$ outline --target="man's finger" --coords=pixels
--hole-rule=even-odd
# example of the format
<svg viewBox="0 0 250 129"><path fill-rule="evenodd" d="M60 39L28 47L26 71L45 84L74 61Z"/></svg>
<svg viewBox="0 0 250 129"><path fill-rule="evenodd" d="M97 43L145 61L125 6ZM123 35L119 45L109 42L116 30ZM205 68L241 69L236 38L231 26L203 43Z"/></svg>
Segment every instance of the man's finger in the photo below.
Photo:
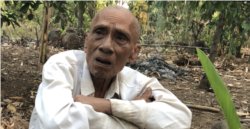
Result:
<svg viewBox="0 0 250 129"><path fill-rule="evenodd" d="M152 94L152 90L151 87L148 87L144 93L143 93L141 97L143 98L147 98L145 99L150 98L151 94Z"/></svg>

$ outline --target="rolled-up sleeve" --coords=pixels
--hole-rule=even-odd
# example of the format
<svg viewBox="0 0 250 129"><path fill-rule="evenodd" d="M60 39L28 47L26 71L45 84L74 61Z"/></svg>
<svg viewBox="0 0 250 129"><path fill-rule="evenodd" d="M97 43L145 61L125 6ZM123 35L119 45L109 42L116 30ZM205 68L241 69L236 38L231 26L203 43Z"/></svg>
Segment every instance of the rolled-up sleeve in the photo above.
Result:
<svg viewBox="0 0 250 129"><path fill-rule="evenodd" d="M111 99L111 106L113 115L114 115L122 119L129 121L133 123L141 128L152 129L187 129L191 127L191 123L192 115L191 111L174 95L169 91L162 86L154 77L149 80L141 83L140 86L142 87L141 91L142 91L140 95L144 92L147 87L151 87L152 89L152 97L154 97L155 101L150 103L146 103L144 100L130 101L123 100Z"/></svg>
<svg viewBox="0 0 250 129"><path fill-rule="evenodd" d="M36 115L32 116L37 118L32 118L35 123L30 123L30 128L35 128L37 127L47 129L90 129L96 129L105 128L109 129L114 128L133 129L138 127L130 123L112 116L107 115L103 113L97 112L94 110L92 106L84 104L78 102L74 102L72 95L72 92L75 75L72 65L65 64L59 63L48 62L44 65L43 72L42 82L39 87L35 102L35 109Z"/></svg>

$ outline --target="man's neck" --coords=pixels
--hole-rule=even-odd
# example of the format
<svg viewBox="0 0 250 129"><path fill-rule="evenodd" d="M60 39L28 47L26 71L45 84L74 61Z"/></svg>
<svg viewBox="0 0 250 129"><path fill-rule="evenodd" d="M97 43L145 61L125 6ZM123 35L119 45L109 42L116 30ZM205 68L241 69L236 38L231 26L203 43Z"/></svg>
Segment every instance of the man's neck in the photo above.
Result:
<svg viewBox="0 0 250 129"><path fill-rule="evenodd" d="M115 77L106 79L102 78L98 78L92 75L91 76L95 90L95 97L100 98L104 98L105 94L109 88Z"/></svg>

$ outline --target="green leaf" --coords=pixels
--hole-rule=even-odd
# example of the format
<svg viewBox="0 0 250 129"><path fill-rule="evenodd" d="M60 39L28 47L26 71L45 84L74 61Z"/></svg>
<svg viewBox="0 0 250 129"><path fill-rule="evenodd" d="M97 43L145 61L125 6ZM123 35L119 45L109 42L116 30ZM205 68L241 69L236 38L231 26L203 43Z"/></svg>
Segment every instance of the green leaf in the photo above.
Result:
<svg viewBox="0 0 250 129"><path fill-rule="evenodd" d="M246 30L250 30L250 24L247 24L246 21L243 21L241 27L245 29Z"/></svg>
<svg viewBox="0 0 250 129"><path fill-rule="evenodd" d="M55 19L55 23L58 23L59 22L61 18L60 15L57 15Z"/></svg>
<svg viewBox="0 0 250 129"><path fill-rule="evenodd" d="M19 23L15 21L13 21L16 25L20 27Z"/></svg>
<svg viewBox="0 0 250 129"><path fill-rule="evenodd" d="M13 1L15 6L17 5L18 1Z"/></svg>
<svg viewBox="0 0 250 129"><path fill-rule="evenodd" d="M29 8L29 4L27 2L25 5L21 7L20 12L24 13L28 13L27 12Z"/></svg>
<svg viewBox="0 0 250 129"><path fill-rule="evenodd" d="M237 116L235 108L231 98L227 90L227 89L213 65L204 52L197 48L197 50L196 48L200 60L205 72L212 87L217 98L222 109L224 115L226 119L229 129L241 129L241 125L238 116Z"/></svg>
<svg viewBox="0 0 250 129"><path fill-rule="evenodd" d="M34 15L33 14L29 14L28 16L28 20L32 21L31 20L33 19Z"/></svg>
<svg viewBox="0 0 250 129"><path fill-rule="evenodd" d="M15 31L15 27L13 23L13 22L11 22L12 26L14 29Z"/></svg>
<svg viewBox="0 0 250 129"><path fill-rule="evenodd" d="M65 24L63 19L61 19L61 28L64 30L65 25L63 24Z"/></svg>
<svg viewBox="0 0 250 129"><path fill-rule="evenodd" d="M56 10L57 6L55 3L52 3L52 5Z"/></svg>
<svg viewBox="0 0 250 129"><path fill-rule="evenodd" d="M148 0L148 5L152 5L152 2L155 0Z"/></svg>
<svg viewBox="0 0 250 129"><path fill-rule="evenodd" d="M233 17L235 17L237 13L237 9L236 9L233 14Z"/></svg>
<svg viewBox="0 0 250 129"><path fill-rule="evenodd" d="M35 2L35 3L32 8L35 10L37 10L40 4L43 4L39 1Z"/></svg>
<svg viewBox="0 0 250 129"><path fill-rule="evenodd" d="M0 27L2 27L4 22L6 22L8 18L6 16L2 16L0 22L1 20L1 24Z"/></svg>

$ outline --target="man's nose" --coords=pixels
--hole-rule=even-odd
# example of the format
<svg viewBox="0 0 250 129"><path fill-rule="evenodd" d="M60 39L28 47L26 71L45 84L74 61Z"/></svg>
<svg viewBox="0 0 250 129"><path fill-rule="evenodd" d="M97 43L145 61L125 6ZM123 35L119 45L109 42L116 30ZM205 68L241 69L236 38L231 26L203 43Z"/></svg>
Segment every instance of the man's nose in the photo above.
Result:
<svg viewBox="0 0 250 129"><path fill-rule="evenodd" d="M107 36L107 38L102 44L99 48L99 50L103 52L108 54L112 54L114 52L112 43L112 39L110 35L108 38Z"/></svg>

